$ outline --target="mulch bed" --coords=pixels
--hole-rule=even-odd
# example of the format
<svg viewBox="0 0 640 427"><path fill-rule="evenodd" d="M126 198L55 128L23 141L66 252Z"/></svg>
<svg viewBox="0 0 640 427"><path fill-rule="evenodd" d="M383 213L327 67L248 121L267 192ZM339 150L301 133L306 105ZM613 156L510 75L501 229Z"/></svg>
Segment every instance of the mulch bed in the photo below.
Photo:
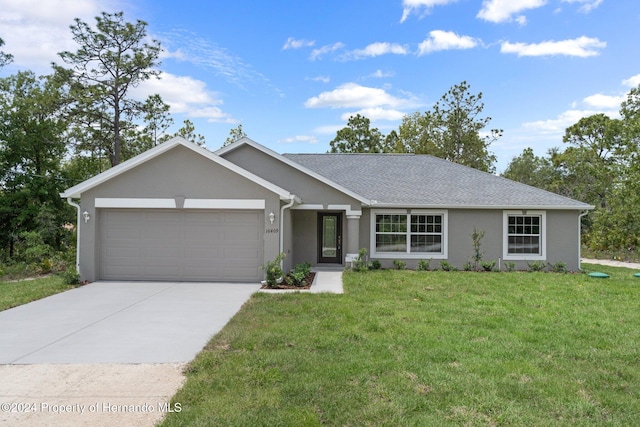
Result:
<svg viewBox="0 0 640 427"><path fill-rule="evenodd" d="M315 272L310 272L303 281L301 286L289 285L284 281L276 286L274 287L270 287L266 284L261 287L261 289L272 290L278 289L299 290L310 289L316 274Z"/></svg>

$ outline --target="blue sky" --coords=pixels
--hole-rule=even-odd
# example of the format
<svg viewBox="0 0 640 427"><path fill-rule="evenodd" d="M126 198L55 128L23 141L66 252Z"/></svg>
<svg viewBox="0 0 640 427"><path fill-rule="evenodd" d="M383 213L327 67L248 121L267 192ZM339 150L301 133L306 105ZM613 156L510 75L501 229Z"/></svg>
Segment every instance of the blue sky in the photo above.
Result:
<svg viewBox="0 0 640 427"><path fill-rule="evenodd" d="M135 96L142 98L158 92L172 107L176 130L185 118L192 120L212 151L220 147L230 131L240 123L250 138L279 152L326 152L337 130L345 126L350 115L363 113L384 135L399 126L403 115L428 110L452 86L466 79L473 92L482 92L485 105L484 115L493 117L489 127L504 129L504 136L490 147L498 157L498 173L527 146L540 156L553 146L562 147L563 130L585 116L603 111L615 118L627 90L640 84L640 57L639 53L640 3L636 0L299 0L170 1L166 0L0 0L0 37L6 41L3 50L14 55L15 62L0 71L2 77L26 68L44 75L60 50L74 49L68 28L76 16L92 24L100 11L124 11L127 21L146 20L149 34L163 45L162 79L148 82L136 89Z"/></svg>

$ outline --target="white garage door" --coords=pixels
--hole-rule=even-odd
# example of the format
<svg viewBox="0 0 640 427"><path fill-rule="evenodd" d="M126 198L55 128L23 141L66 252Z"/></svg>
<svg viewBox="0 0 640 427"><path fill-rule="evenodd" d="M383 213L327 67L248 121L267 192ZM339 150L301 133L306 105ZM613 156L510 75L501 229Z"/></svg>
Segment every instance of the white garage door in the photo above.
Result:
<svg viewBox="0 0 640 427"><path fill-rule="evenodd" d="M100 241L99 245L100 277L104 280L224 281L258 281L262 276L261 266L263 259L263 211L143 210L119 209L102 209L100 213Z"/></svg>

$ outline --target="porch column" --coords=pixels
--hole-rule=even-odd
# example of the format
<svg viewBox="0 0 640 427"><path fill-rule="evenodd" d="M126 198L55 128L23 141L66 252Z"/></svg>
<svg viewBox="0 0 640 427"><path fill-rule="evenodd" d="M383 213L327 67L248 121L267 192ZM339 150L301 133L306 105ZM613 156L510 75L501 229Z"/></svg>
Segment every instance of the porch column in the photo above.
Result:
<svg viewBox="0 0 640 427"><path fill-rule="evenodd" d="M358 255L360 241L359 238L359 229L360 215L347 214L347 238L346 253L345 260L347 264L356 259Z"/></svg>

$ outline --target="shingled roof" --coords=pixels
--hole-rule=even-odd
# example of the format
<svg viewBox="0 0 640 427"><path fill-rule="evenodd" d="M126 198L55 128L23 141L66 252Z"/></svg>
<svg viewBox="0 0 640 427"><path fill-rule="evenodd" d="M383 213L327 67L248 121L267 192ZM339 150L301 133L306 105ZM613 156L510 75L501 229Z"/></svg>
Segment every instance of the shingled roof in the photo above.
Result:
<svg viewBox="0 0 640 427"><path fill-rule="evenodd" d="M396 154L283 154L286 158L372 201L373 206L464 208L565 209L585 210L594 208L589 205L566 197L428 155Z"/></svg>

